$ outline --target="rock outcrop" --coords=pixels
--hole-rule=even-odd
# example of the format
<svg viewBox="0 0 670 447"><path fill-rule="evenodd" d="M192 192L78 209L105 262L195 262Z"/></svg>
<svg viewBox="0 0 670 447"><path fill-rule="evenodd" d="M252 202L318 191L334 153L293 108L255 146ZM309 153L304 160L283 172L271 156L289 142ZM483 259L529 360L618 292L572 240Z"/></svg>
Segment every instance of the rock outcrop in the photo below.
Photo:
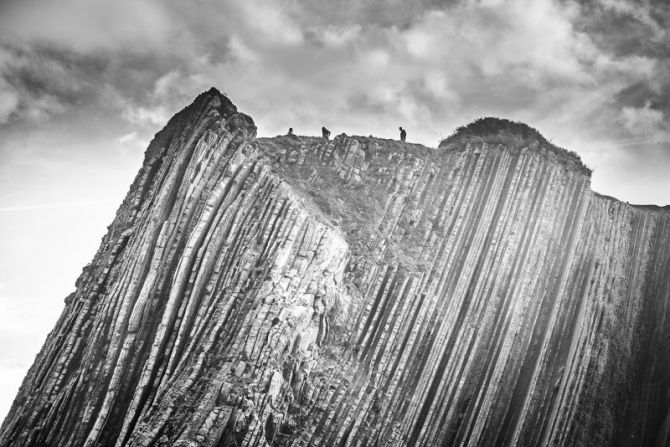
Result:
<svg viewBox="0 0 670 447"><path fill-rule="evenodd" d="M290 446L521 445L525 446L668 445L670 434L670 330L670 211L664 208L629 205L590 191L590 172L575 155L555 148L530 132L499 134L466 127L434 149L396 141L341 135L333 140L292 136L256 139L254 123L214 88L170 120L148 147L145 161L90 265L85 267L62 314L28 374L0 431L1 446Z"/></svg>

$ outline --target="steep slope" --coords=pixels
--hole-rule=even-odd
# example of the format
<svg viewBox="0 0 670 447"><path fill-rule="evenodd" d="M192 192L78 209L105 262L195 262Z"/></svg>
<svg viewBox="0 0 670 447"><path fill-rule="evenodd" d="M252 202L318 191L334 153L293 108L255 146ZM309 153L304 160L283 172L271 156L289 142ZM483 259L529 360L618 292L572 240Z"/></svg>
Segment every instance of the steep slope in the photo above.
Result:
<svg viewBox="0 0 670 447"><path fill-rule="evenodd" d="M670 292L670 214L663 208L631 206L589 191L590 173L575 155L554 147L529 128L484 121L463 129L435 149L395 141L341 135L332 141L307 137L256 139L254 123L213 88L173 118L149 145L144 163L92 263L85 268L59 320L29 372L0 433L0 445L109 446L189 445L667 445L669 436L668 303Z"/></svg>

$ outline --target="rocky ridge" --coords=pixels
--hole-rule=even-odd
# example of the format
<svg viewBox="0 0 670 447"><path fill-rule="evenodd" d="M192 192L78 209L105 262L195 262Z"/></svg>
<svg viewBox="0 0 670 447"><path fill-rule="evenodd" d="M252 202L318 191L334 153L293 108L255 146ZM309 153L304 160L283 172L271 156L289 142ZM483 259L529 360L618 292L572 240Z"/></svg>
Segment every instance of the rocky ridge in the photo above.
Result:
<svg viewBox="0 0 670 447"><path fill-rule="evenodd" d="M666 208L634 206L591 192L589 170L573 155L529 134L498 135L474 130L459 132L435 149L390 140L342 135L331 141L310 137L255 138L255 124L214 88L170 120L149 146L143 165L92 262L84 270L60 318L30 370L0 431L0 445L22 446L277 445L665 445L669 442L668 303L670 292L670 215Z"/></svg>

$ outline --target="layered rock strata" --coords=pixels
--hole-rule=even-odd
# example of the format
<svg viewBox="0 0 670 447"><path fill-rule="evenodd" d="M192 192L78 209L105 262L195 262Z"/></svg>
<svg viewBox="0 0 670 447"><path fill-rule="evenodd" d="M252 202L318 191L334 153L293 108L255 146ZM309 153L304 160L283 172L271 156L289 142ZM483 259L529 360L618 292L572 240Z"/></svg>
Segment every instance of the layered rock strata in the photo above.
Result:
<svg viewBox="0 0 670 447"><path fill-rule="evenodd" d="M28 374L0 433L0 445L15 446L254 446L557 445L667 445L670 436L669 385L670 214L666 208L632 206L589 191L590 171L573 155L535 141L458 134L436 149L395 141L340 135L334 141L307 137L256 139L254 122L214 89L175 116L150 144L143 165L92 262L84 270L60 318Z"/></svg>

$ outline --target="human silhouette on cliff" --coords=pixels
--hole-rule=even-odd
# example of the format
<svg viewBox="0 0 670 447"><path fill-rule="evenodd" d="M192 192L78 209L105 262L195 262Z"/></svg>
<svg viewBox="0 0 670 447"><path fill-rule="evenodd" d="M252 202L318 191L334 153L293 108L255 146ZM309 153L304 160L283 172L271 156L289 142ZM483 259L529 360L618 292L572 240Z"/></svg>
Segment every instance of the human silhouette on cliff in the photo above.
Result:
<svg viewBox="0 0 670 447"><path fill-rule="evenodd" d="M406 131L401 127L399 127L400 133L400 140L403 142L407 141L406 140Z"/></svg>
<svg viewBox="0 0 670 447"><path fill-rule="evenodd" d="M331 133L327 128L323 127L322 128L322 137L326 139L329 139L330 133Z"/></svg>
<svg viewBox="0 0 670 447"><path fill-rule="evenodd" d="M293 132L293 128L289 128L287 134L287 136L295 136L295 134Z"/></svg>

